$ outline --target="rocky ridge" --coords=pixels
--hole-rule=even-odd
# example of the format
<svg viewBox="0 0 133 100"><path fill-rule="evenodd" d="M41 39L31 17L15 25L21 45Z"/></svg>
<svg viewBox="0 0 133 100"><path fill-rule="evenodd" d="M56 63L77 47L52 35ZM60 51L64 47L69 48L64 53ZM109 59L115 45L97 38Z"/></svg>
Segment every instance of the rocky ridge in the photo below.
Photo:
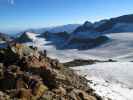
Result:
<svg viewBox="0 0 133 100"><path fill-rule="evenodd" d="M43 52L39 52L36 48L32 47L28 47L24 45L16 43L10 43L8 47L6 48L1 48L0 51L0 99L3 100L54 100L101 100L101 98L93 92L93 90L88 86L87 81L86 79L82 77L75 74L71 69L66 66L62 65L58 60L47 57L47 54L45 50Z"/></svg>

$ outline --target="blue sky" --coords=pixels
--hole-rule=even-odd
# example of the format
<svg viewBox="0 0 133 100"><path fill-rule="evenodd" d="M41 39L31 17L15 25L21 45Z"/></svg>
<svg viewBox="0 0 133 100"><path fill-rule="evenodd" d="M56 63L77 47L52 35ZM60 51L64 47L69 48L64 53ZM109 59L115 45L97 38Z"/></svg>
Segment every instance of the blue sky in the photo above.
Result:
<svg viewBox="0 0 133 100"><path fill-rule="evenodd" d="M92 21L96 21L101 19L113 17L128 14L132 14L133 12L133 0L0 0L0 30L9 30L18 29L35 28L46 27L59 25L77 23L82 23L87 20Z"/></svg>

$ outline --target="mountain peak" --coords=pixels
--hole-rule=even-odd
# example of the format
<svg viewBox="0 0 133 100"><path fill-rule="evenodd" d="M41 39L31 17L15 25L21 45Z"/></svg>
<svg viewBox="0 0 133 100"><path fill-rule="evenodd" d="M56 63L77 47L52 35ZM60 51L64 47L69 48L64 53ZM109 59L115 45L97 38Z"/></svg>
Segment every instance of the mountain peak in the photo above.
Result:
<svg viewBox="0 0 133 100"><path fill-rule="evenodd" d="M91 22L87 21L85 21L83 25L85 27L89 27L87 28L92 27L93 24Z"/></svg>

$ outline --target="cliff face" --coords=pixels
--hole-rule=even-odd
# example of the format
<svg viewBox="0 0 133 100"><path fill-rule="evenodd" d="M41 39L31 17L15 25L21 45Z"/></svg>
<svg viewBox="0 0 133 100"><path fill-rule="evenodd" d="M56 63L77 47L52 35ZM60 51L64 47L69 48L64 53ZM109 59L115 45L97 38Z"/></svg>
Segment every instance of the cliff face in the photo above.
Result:
<svg viewBox="0 0 133 100"><path fill-rule="evenodd" d="M0 49L0 96L1 100L11 100L17 98L15 99L30 100L101 100L101 98L95 94L94 94L92 89L87 85L87 80L84 78L77 75L70 69L66 66L63 66L58 60L47 57L47 55L46 51L42 52L37 52L37 48L29 47L26 46L21 44L12 43L8 48Z"/></svg>

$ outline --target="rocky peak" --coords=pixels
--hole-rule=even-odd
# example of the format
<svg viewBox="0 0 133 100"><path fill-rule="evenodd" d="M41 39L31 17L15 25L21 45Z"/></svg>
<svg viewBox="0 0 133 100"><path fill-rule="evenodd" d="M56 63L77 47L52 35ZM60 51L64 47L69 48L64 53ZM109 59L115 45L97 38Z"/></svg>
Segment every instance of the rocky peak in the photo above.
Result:
<svg viewBox="0 0 133 100"><path fill-rule="evenodd" d="M81 32L85 32L93 30L93 24L90 22L86 21L83 25L80 26L76 29L75 30L73 33Z"/></svg>
<svg viewBox="0 0 133 100"><path fill-rule="evenodd" d="M30 32L29 32L25 32L23 33L18 37L17 37L15 41L20 43L31 42L34 40L31 38L32 34L35 34ZM31 36L30 37L30 35L31 35Z"/></svg>
<svg viewBox="0 0 133 100"><path fill-rule="evenodd" d="M90 22L89 21L85 21L83 25L85 27L89 28L93 26L94 25Z"/></svg>

